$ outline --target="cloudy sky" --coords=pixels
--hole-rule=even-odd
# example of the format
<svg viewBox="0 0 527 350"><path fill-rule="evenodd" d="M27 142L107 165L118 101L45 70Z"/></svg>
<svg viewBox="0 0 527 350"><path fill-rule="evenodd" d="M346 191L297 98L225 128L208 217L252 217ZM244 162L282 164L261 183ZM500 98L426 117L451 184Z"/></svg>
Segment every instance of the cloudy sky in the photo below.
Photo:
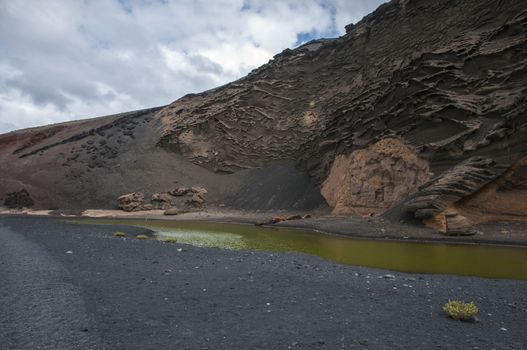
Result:
<svg viewBox="0 0 527 350"><path fill-rule="evenodd" d="M16 129L75 119L86 118L167 104L187 93L202 91L236 79L268 61L273 56L286 48L293 48L313 38L334 37L344 34L344 25L356 22L381 4L382 0L47 0L0 0L0 133Z"/></svg>

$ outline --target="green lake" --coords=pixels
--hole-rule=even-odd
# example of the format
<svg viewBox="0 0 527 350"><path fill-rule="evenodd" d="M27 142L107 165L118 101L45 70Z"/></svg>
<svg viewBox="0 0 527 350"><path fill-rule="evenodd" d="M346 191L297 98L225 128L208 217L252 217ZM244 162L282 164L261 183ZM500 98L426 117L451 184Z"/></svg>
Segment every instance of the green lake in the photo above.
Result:
<svg viewBox="0 0 527 350"><path fill-rule="evenodd" d="M177 242L191 245L251 251L258 250L274 252L295 252L311 254L342 264L379 268L414 273L449 274L527 280L527 248L503 246L466 244L422 243L413 242L357 239L307 230L257 227L251 225L225 224L206 222L163 220L95 220L89 219L81 222L101 224L114 224L144 227L155 231L157 239L176 238Z"/></svg>

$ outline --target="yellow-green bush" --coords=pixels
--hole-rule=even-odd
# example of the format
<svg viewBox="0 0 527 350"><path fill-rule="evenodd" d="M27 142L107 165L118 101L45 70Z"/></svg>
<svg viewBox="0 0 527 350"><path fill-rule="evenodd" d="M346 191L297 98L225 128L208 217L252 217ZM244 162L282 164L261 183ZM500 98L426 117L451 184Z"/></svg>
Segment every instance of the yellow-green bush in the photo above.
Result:
<svg viewBox="0 0 527 350"><path fill-rule="evenodd" d="M126 233L119 231L115 232L114 232L113 236L118 237L126 237Z"/></svg>
<svg viewBox="0 0 527 350"><path fill-rule="evenodd" d="M140 240L144 240L148 239L148 236L141 234L137 235L136 234L135 238Z"/></svg>
<svg viewBox="0 0 527 350"><path fill-rule="evenodd" d="M465 302L457 300L449 300L443 307L444 312L450 317L457 320L465 321L469 321L473 320L475 316L479 311L477 307L474 302L465 303Z"/></svg>

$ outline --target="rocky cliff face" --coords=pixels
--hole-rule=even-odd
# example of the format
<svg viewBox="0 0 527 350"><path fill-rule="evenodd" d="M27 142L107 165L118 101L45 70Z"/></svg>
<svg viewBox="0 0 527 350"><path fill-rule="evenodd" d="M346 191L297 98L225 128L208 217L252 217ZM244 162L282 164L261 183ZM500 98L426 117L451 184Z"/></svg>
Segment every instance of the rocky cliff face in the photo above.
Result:
<svg viewBox="0 0 527 350"><path fill-rule="evenodd" d="M159 110L150 110L145 118L128 116L117 120L140 120L125 142L136 143L131 136L138 138L166 165L157 168L160 186L144 185L145 180L122 173L122 180L134 184L130 191L144 191L140 186L155 187L168 186L166 171L185 163L173 181L201 176L203 185L211 189L211 199L228 205L260 208L272 198L288 189L288 196L266 207L314 207L324 203L319 188L334 213L376 214L396 206L427 222L434 221L441 230L453 229L462 222L481 220L481 213L497 215L504 210L487 205L485 198L493 198L498 203L514 202L514 209L508 210L507 216L526 216L526 196L515 197L514 190L524 190L526 179L524 160L527 155L527 3L519 0L394 0L383 5L356 25L349 25L343 38L313 41L293 50L286 50L242 79L204 93L189 95ZM63 157L65 162L76 162L64 147L73 143L65 135L64 126L56 126L22 134L27 140L17 143L17 149L1 146L2 159L21 169L31 168L30 159L38 159L55 149L54 157ZM138 168L153 163L144 157L136 159ZM100 154L94 152L84 163L97 162ZM129 153L117 145L116 158ZM259 190L255 180L267 185ZM73 180L63 179L60 184L69 184ZM214 184L221 178L224 186ZM5 135L0 143L7 144Z"/></svg>
<svg viewBox="0 0 527 350"><path fill-rule="evenodd" d="M190 160L214 171L233 172L283 159L297 159L297 165L317 180L328 203L339 213L370 213L385 210L412 193L417 193L404 208L420 218L434 217L499 178L525 155L527 148L527 69L527 3L520 1L422 1L393 1L384 5L355 25L348 26L346 35L335 40L315 41L294 50L287 50L245 78L223 87L177 101L159 112L161 146L183 153ZM392 143L393 151L379 156L371 149L387 138L396 138L406 145L400 156L416 153L413 160L395 161L393 166L382 163L391 161L401 146Z"/></svg>

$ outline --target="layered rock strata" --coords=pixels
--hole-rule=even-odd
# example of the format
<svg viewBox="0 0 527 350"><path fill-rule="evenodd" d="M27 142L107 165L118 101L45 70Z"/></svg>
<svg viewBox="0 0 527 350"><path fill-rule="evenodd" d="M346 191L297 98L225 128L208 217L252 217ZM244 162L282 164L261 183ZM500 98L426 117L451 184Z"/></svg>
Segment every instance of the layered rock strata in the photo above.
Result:
<svg viewBox="0 0 527 350"><path fill-rule="evenodd" d="M346 27L346 34L339 38L316 40L283 52L237 81L199 94L190 94L164 107L85 121L27 130L0 136L0 162L10 165L0 167L0 195L26 188L39 207L66 205L72 207L102 206L114 203L117 196L132 189L146 193L159 193L177 183L200 183L208 189L207 204L250 209L309 209L329 207L336 214L374 215L399 208L446 232L463 232L483 217L527 217L524 192L527 144L527 3L519 0L393 0L383 5L358 23ZM201 205L197 195L193 203Z"/></svg>
<svg viewBox="0 0 527 350"><path fill-rule="evenodd" d="M376 214L390 208L414 192L419 192L405 207L418 218L427 219L477 191L500 176L526 153L527 145L527 6L521 1L425 1L390 1L355 25L348 26L346 35L338 39L313 41L294 50L286 50L244 78L220 88L182 98L158 112L160 146L183 154L192 161L214 171L230 173L284 159L297 159L297 166L307 172L321 184L321 191L335 214ZM399 150L396 144L391 152L377 155L373 149L385 140L398 139L414 151L421 162L392 159ZM450 211L451 227L461 227L461 216ZM432 178L432 183L418 187Z"/></svg>

